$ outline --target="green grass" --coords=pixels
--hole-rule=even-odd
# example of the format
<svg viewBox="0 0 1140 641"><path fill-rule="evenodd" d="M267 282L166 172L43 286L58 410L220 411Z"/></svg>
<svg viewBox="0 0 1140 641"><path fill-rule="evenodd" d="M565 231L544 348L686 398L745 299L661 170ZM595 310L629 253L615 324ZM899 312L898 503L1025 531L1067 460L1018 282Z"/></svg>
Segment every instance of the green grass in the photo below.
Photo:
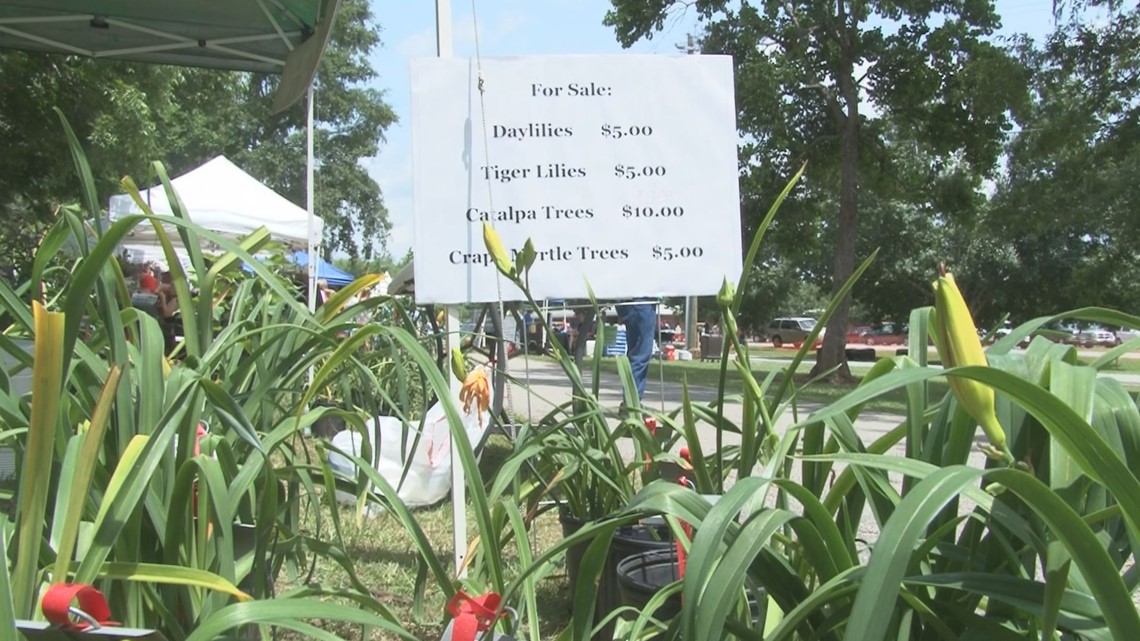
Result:
<svg viewBox="0 0 1140 641"><path fill-rule="evenodd" d="M1114 360L1103 368L1103 371L1129 373L1140 373L1140 358L1132 357L1125 357ZM1082 362L1091 363L1091 359L1082 359Z"/></svg>
<svg viewBox="0 0 1140 641"><path fill-rule="evenodd" d="M357 521L354 511L348 507L339 507L339 513L346 551L353 560L357 575L371 590L373 596L389 607L400 622L420 639L440 639L448 620L443 593L429 581L424 596L424 616L417 617L413 602L417 571L417 548L399 521L387 513ZM542 628L536 639L553 639L569 622L570 597L566 573L557 573L537 584L537 600ZM437 506L416 510L414 516L430 541L437 556L445 568L452 569L454 550L452 539L452 510L450 501L446 500ZM563 537L556 511L551 510L538 517L532 529L532 549L542 551ZM511 444L503 436L491 436L483 449L481 463L483 479L492 478L497 468L511 451ZM348 588L348 577L340 565L319 557L312 571L311 583ZM347 641L386 641L397 637L374 630L366 633L356 626L331 622L313 622ZM277 586L279 592L298 588L306 582L308 574L290 582L283 572ZM332 540L330 511L322 507L323 530L321 539ZM468 540L473 540L478 532L471 510L468 510ZM300 641L308 638L298 634L282 631L277 638L283 641ZM509 565L517 559L512 545L503 551L503 560ZM310 522L307 534L315 534L314 525Z"/></svg>

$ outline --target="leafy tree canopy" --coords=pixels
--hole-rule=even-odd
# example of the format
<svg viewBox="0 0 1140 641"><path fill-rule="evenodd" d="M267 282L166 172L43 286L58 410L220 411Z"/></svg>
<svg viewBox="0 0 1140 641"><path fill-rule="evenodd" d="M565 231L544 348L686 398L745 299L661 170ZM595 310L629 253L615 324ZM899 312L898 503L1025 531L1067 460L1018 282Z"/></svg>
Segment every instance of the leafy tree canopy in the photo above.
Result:
<svg viewBox="0 0 1140 641"><path fill-rule="evenodd" d="M1132 311L1140 307L1140 282L1136 277L1140 263L1135 240L1140 234L1140 217L1136 214L1140 196L1140 108L1140 7L1113 13L1105 23L1089 24L1069 21L1028 57L1035 71L1032 108L1025 124L1009 144L1007 172L999 183L988 214L989 228L994 235L1010 239L1012 252L1008 282L996 284L1004 309L1018 319L1085 305L1105 305Z"/></svg>
<svg viewBox="0 0 1140 641"><path fill-rule="evenodd" d="M173 177L222 154L299 206L305 206L305 105L300 103L281 115L271 115L270 103L279 78L269 75L108 62L75 57L49 56L0 51L0 73L10 90L0 92L0 209L11 223L0 232L0 244L5 248L3 272L8 278L23 268L43 226L52 219L57 205L75 200L78 191L63 135L51 108L59 106L86 146L102 202L118 191L118 179L128 174L145 184L149 160L162 159ZM385 130L397 119L380 91L370 87L377 78L368 56L380 43L379 30L366 0L345 0L315 84L316 213L325 220L324 248L366 258L384 247L390 225L380 190L359 162L376 154Z"/></svg>
<svg viewBox="0 0 1140 641"><path fill-rule="evenodd" d="M995 167L1014 114L1025 108L1027 73L1019 59L991 38L1000 21L991 3L968 0L898 0L821 2L814 0L698 0L684 3L671 0L614 0L605 20L625 47L662 29L673 11L696 10L704 23L702 52L732 54L735 64L743 196L746 228L755 225L781 186L801 163L809 163L805 181L778 224L798 231L775 231L780 247L792 255L829 257L828 284L834 292L852 275L858 257L875 248L859 246L863 209L873 196L900 199L924 211L942 199L961 202ZM831 320L816 371L839 365L838 378L849 376L844 361L844 340L850 302L845 300ZM921 148L931 163L922 167L901 167L897 152L907 148L900 141Z"/></svg>
<svg viewBox="0 0 1140 641"><path fill-rule="evenodd" d="M389 252L384 252L367 259L356 257L334 257L331 262L335 266L358 276L373 273L386 273L393 276L412 261L413 255L412 250L408 249L402 257L396 260Z"/></svg>

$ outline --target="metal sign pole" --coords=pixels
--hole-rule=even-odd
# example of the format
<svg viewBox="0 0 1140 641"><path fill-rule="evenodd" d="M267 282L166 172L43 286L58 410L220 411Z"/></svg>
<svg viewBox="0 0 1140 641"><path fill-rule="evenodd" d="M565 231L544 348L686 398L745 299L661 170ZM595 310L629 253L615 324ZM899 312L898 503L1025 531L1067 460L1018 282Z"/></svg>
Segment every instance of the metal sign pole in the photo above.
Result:
<svg viewBox="0 0 1140 641"><path fill-rule="evenodd" d="M306 179L307 239L307 281L306 288L308 309L311 315L316 311L316 265L315 261L316 243L314 238L315 218L314 169L314 91L311 83L307 89L306 112ZM307 372L307 383L311 386L314 376L314 368L310 366ZM301 431L306 437L312 433L310 427L306 427Z"/></svg>
<svg viewBox="0 0 1140 641"><path fill-rule="evenodd" d="M461 578L467 575L464 566L468 543L466 525L466 482L465 475L455 441L459 435L453 433L451 442L452 496L454 559L457 576ZM436 0L436 23L437 57L448 58L453 55L453 42L450 0ZM461 345L459 314L459 306L449 304L446 308L446 349L448 354ZM457 398L461 383L453 375L449 376L452 399Z"/></svg>
<svg viewBox="0 0 1140 641"><path fill-rule="evenodd" d="M307 287L309 312L315 311L316 305L316 247L318 243L314 240L315 215L314 180L314 93L311 84L307 94L306 139L306 182L307 232L308 285Z"/></svg>
<svg viewBox="0 0 1140 641"><path fill-rule="evenodd" d="M700 343L697 329L699 317L698 304L698 298L695 296L686 297L685 316L686 349L691 352L700 349ZM687 55L696 55L699 53L694 36L689 33L687 43ZM705 355L701 354L702 360Z"/></svg>

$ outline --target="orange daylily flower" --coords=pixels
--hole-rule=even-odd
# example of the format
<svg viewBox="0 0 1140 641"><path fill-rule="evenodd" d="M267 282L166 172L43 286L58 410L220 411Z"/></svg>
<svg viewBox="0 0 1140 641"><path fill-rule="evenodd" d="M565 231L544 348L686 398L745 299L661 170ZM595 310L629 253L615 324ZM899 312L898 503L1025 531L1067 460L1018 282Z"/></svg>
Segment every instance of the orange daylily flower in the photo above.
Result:
<svg viewBox="0 0 1140 641"><path fill-rule="evenodd" d="M465 378L458 397L463 404L464 413L470 413L474 404L478 413L479 425L483 428L482 413L488 411L490 404L490 391L489 382L484 368L476 367Z"/></svg>

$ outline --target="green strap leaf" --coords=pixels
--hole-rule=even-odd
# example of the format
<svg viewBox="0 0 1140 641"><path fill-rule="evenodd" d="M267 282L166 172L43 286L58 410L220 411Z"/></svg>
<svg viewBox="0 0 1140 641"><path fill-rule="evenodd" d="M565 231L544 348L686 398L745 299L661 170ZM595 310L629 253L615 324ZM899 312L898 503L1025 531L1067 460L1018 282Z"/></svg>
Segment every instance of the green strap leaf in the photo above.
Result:
<svg viewBox="0 0 1140 641"><path fill-rule="evenodd" d="M918 546L930 523L947 503L959 494L969 484L977 481L982 472L976 469L957 466L937 470L918 483L900 503L892 516L884 525L866 568L866 573L857 592L848 624L844 641L878 641L886 637L892 618L884 614L894 611L903 579L911 562L911 552Z"/></svg>
<svg viewBox="0 0 1140 641"><path fill-rule="evenodd" d="M1015 469L995 469L985 473L987 480L999 483L1019 496L1047 525L1051 533L1061 542L1083 575L1092 578L1088 583L1089 591L1094 597L1114 638L1119 639L1140 639L1140 615L1115 563L1088 524L1058 495L1033 476Z"/></svg>
<svg viewBox="0 0 1140 641"><path fill-rule="evenodd" d="M230 631L246 625L273 625L302 630L310 635L321 630L303 622L316 619L335 621L375 627L409 641L419 641L416 637L397 623L353 606L302 598L289 598L231 604L208 617L187 637L186 641L212 641ZM334 634L323 638L338 639ZM321 634L314 638L322 638Z"/></svg>
<svg viewBox="0 0 1140 641"><path fill-rule="evenodd" d="M9 580L9 576L7 560L8 556L6 547L8 518L6 514L0 512L0 558L5 560L4 567L0 569L0 637L12 639L20 639L19 634L16 629L14 604L12 598L12 586Z"/></svg>
<svg viewBox="0 0 1140 641"><path fill-rule="evenodd" d="M34 311L36 332L35 337L31 418L21 470L23 474L18 493L16 526L19 555L15 562L13 586L15 610L19 616L26 618L30 616L38 600L39 588L38 567L46 513L55 442L60 412L60 393L62 385L64 354L61 338L64 332L64 315L56 312L48 312L36 302Z"/></svg>
<svg viewBox="0 0 1140 641"><path fill-rule="evenodd" d="M75 466L71 471L71 477L67 492L66 510L60 517L61 532L57 544L57 554L54 577L62 577L71 561L75 547L96 466L99 461L99 452L103 445L103 439L109 425L111 409L116 395L122 371L117 366L113 366L100 396L86 433L78 437L81 441Z"/></svg>

